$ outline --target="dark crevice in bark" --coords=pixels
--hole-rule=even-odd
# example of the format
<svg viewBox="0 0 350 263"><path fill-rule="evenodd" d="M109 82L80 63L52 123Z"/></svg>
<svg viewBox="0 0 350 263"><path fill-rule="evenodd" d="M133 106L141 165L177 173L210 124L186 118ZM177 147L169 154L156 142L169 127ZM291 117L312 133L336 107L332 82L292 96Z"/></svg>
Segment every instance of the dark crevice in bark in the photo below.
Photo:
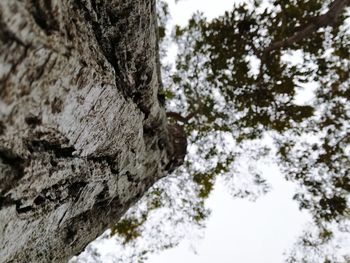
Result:
<svg viewBox="0 0 350 263"><path fill-rule="evenodd" d="M1 177L0 184L0 194L5 193L15 185L24 175L24 170L26 163L25 159L15 155L14 153L7 149L0 149L0 158L4 164L9 166L13 172L13 176L9 176L9 175L4 178Z"/></svg>
<svg viewBox="0 0 350 263"><path fill-rule="evenodd" d="M126 100L130 97L125 91L126 90L120 87L125 86L125 81L121 82L121 80L116 77L121 74L121 70L118 63L118 59L116 55L114 45L117 46L119 39L115 36L111 38L107 38L103 33L108 27L112 27L110 23L106 23L106 21L96 21L91 14L91 12L84 4L81 0L77 0L73 3L75 8L82 11L84 16L85 21L92 27L95 38L103 54L106 59L111 65L115 71L116 85L119 89ZM101 17L100 12L102 11L98 7L95 1L91 1L92 7L98 19L102 18ZM113 15L113 21L117 20L117 15ZM109 10L108 8L105 9ZM108 12L111 13L111 11Z"/></svg>
<svg viewBox="0 0 350 263"><path fill-rule="evenodd" d="M109 188L106 182L103 182L103 189L96 197L96 202L102 202L109 199Z"/></svg>
<svg viewBox="0 0 350 263"><path fill-rule="evenodd" d="M133 183L137 183L138 181L136 178L135 180L136 176L132 174L128 171L127 171L124 176L126 176L128 181L129 182Z"/></svg>
<svg viewBox="0 0 350 263"><path fill-rule="evenodd" d="M9 196L1 196L0 194L0 209L8 207L12 205L15 205L16 204L15 200L14 200Z"/></svg>
<svg viewBox="0 0 350 263"><path fill-rule="evenodd" d="M18 214L25 214L33 210L33 207L31 206L22 206L22 204L21 200L18 200L15 202L16 206L16 210Z"/></svg>
<svg viewBox="0 0 350 263"><path fill-rule="evenodd" d="M26 124L32 128L36 128L35 127L42 124L42 122L41 117L32 115L29 115L25 117L25 120Z"/></svg>
<svg viewBox="0 0 350 263"><path fill-rule="evenodd" d="M51 0L32 0L32 7L33 7L31 11L34 19L36 23L47 35L51 35L54 31L58 31L59 30L59 26L58 22L54 19L53 8L52 10Z"/></svg>
<svg viewBox="0 0 350 263"><path fill-rule="evenodd" d="M23 173L23 169L25 161L24 159L14 154L14 153L7 149L0 149L0 160L1 158L3 162L11 167L20 173Z"/></svg>
<svg viewBox="0 0 350 263"><path fill-rule="evenodd" d="M44 196L40 195L38 195L34 200L34 204L38 206L42 205L45 201L46 199Z"/></svg>
<svg viewBox="0 0 350 263"><path fill-rule="evenodd" d="M80 195L82 190L88 183L83 181L78 181L73 183L68 186L68 190L69 196L76 200L77 199L78 199Z"/></svg>
<svg viewBox="0 0 350 263"><path fill-rule="evenodd" d="M67 228L65 236L65 243L71 245L73 241L74 242L76 234L77 234L77 230L73 228L75 227L73 226L71 226Z"/></svg>
<svg viewBox="0 0 350 263"><path fill-rule="evenodd" d="M51 142L43 140L32 140L26 143L29 150L31 153L44 151L47 152L53 152L56 158L69 158L74 157L73 153L76 149L72 146L66 147L62 147L62 145L58 142Z"/></svg>
<svg viewBox="0 0 350 263"><path fill-rule="evenodd" d="M94 162L107 164L110 169L111 173L116 175L119 174L117 167L116 157L110 156L99 156L97 157L88 157L87 159L92 161Z"/></svg>
<svg viewBox="0 0 350 263"><path fill-rule="evenodd" d="M33 210L33 207L29 205L23 206L23 201L21 200L17 200L13 199L10 195L5 195L7 196L0 196L0 209L7 208L5 207L15 206L16 208L17 213L20 214L27 213Z"/></svg>
<svg viewBox="0 0 350 263"><path fill-rule="evenodd" d="M0 120L0 135L4 134L5 130L6 132L6 127L3 121Z"/></svg>
<svg viewBox="0 0 350 263"><path fill-rule="evenodd" d="M51 103L51 112L54 114L60 113L62 110L63 105L63 101L59 98L55 97Z"/></svg>

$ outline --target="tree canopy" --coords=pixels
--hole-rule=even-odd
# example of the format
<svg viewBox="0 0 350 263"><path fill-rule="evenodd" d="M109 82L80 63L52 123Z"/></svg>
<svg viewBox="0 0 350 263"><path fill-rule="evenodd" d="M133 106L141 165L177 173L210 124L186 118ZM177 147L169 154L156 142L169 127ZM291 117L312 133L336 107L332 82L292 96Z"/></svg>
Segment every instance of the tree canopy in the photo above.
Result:
<svg viewBox="0 0 350 263"><path fill-rule="evenodd" d="M224 178L233 196L255 199L269 190L268 182L259 174L253 162L262 158L269 158L278 164L286 179L294 182L300 187L294 197L301 209L306 209L311 213L316 227L313 233L307 231L286 260L290 262L301 262L302 257L308 262L348 262L349 255L324 254L321 247L332 241L334 231L349 232L350 170L350 1L346 0L296 0L288 1L278 0L262 1L256 0L241 4L235 4L231 10L210 21L201 13L194 14L186 27L175 26L170 36L166 34L166 24L169 17L166 2L159 3L159 34L161 46L161 56L165 56L170 42L175 41L178 51L175 68L163 63L162 73L164 87L159 96L165 99L169 121L183 125L189 140L188 154L184 165L167 178L154 186L137 209L130 211L115 227L112 232L117 233L124 244L135 242L146 228L147 221L154 220L153 212L158 211L166 220L154 224L146 234L150 245L145 249L130 254L142 259L148 252L174 246L184 233L176 236L166 230L168 225L182 227L204 226L206 218L209 214L204 205L218 176ZM305 93L313 94L309 100L304 100ZM240 162L245 158L252 160L250 164ZM242 167L249 172L243 174Z"/></svg>

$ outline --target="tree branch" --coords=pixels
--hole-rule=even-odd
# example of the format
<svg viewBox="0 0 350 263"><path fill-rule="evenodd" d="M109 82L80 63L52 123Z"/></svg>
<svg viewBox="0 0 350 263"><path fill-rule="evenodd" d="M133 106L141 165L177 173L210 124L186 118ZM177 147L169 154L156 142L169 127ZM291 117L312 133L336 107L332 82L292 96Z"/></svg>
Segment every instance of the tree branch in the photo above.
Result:
<svg viewBox="0 0 350 263"><path fill-rule="evenodd" d="M170 117L185 124L196 115L198 114L200 110L199 109L197 110L193 112L192 112L185 117L183 117L180 113L174 112L166 112L166 116L169 117Z"/></svg>
<svg viewBox="0 0 350 263"><path fill-rule="evenodd" d="M285 48L291 46L291 45L300 41L310 36L310 34L318 30L319 28L329 26L333 26L336 21L343 10L347 5L350 5L350 0L335 0L331 5L327 13L323 15L318 16L313 19L312 18L312 22L301 30L297 32L292 36L283 40L276 41L271 43L268 47L264 49L262 53L262 57L273 50L281 48Z"/></svg>

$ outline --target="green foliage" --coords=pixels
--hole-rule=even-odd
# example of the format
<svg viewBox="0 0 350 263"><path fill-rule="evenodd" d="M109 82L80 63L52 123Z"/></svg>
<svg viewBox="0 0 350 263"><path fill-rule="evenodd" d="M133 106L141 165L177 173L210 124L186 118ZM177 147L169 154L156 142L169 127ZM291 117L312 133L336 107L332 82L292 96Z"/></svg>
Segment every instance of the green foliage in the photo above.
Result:
<svg viewBox="0 0 350 263"><path fill-rule="evenodd" d="M138 229L142 224L144 222L135 218L127 219L125 218L121 220L112 228L112 235L118 234L119 235L124 238L124 244L125 244L135 239L140 236L140 233Z"/></svg>
<svg viewBox="0 0 350 263"><path fill-rule="evenodd" d="M201 14L194 15L186 28L176 28L175 38L180 48L176 66L177 70L172 78L176 86L175 93L181 90L184 96L178 98L186 113L199 109L199 115L190 122L187 128L189 132L197 131L197 136L193 138L193 143L199 143L199 138L208 136L208 132L220 132L230 130L238 146L248 140L259 139L268 131L273 133L280 157L280 163L288 179L297 180L307 189L307 193L297 194L296 199L300 201L301 207L310 209L315 218L329 221L336 220L345 215L348 210L346 186L333 183L334 178L348 178L350 167L346 154L349 154L348 145L349 131L345 126L349 124L349 55L350 45L349 34L345 34L343 22L347 18L342 15L332 27L312 32L302 39L283 48L269 49L275 42L291 37L315 20L329 3L317 0L307 1L273 1L274 9L261 9L258 1L251 6L244 4L234 6L233 10L211 21L207 21ZM299 104L296 98L300 85L314 80L318 83L314 101L307 104ZM194 179L206 189L211 189L210 180L215 175L201 172L199 181L197 173ZM300 50L305 63L293 65L285 59L286 55ZM302 140L302 135L321 139L316 148L306 142L296 145L297 140ZM315 180L317 172L320 176L321 170L325 171L320 181ZM334 194L325 194L329 189L323 185L326 181ZM327 49L332 49L332 54L328 56L324 55ZM207 161L217 153L203 156ZM313 155L319 155L315 161L309 158ZM292 150L297 146L302 148L296 152Z"/></svg>

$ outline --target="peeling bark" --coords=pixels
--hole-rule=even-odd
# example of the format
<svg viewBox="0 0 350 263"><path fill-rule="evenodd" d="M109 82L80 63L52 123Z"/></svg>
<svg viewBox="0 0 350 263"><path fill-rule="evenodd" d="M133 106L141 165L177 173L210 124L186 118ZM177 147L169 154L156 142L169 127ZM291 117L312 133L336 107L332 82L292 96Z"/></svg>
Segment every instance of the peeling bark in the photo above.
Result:
<svg viewBox="0 0 350 263"><path fill-rule="evenodd" d="M128 208L133 205L154 182L182 163L178 158L174 158L174 147L167 127L165 112L158 98L160 82L156 30L155 2L147 0L26 0L22 1L2 0L0 4L0 262L64 262L77 253L123 215Z"/></svg>

